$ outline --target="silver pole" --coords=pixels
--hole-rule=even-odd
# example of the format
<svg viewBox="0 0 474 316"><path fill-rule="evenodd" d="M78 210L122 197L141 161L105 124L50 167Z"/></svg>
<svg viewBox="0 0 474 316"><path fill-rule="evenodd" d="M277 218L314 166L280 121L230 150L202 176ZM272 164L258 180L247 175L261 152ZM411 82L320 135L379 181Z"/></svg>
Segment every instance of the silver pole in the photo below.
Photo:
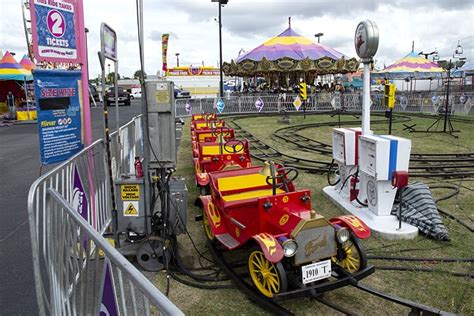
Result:
<svg viewBox="0 0 474 316"><path fill-rule="evenodd" d="M363 96L362 119L362 135L366 135L370 133L370 65L369 61L364 61L363 86Z"/></svg>

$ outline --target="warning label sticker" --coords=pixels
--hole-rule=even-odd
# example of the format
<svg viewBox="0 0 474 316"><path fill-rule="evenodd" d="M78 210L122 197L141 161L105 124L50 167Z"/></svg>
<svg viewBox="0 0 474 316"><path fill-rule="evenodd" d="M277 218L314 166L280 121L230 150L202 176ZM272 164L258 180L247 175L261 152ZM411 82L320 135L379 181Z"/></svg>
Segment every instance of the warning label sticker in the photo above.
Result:
<svg viewBox="0 0 474 316"><path fill-rule="evenodd" d="M126 202L123 202L123 215L126 216L134 216L138 217L139 215L139 201L130 201Z"/></svg>
<svg viewBox="0 0 474 316"><path fill-rule="evenodd" d="M121 185L121 194L122 200L139 200L140 198L140 192L139 185L125 184L127 185Z"/></svg>

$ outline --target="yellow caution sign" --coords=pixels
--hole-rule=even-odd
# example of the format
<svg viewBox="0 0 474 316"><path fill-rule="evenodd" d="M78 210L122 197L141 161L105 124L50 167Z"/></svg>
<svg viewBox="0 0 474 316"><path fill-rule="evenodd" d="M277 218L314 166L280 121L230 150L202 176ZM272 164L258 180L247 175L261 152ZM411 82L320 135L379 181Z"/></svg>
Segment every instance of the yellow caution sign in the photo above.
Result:
<svg viewBox="0 0 474 316"><path fill-rule="evenodd" d="M126 216L139 216L139 205L138 207L139 201L131 201L129 202L124 202L123 215Z"/></svg>
<svg viewBox="0 0 474 316"><path fill-rule="evenodd" d="M140 198L140 192L139 185L135 184L124 184L122 185L121 186L121 194L122 200L126 201L127 200L139 200Z"/></svg>

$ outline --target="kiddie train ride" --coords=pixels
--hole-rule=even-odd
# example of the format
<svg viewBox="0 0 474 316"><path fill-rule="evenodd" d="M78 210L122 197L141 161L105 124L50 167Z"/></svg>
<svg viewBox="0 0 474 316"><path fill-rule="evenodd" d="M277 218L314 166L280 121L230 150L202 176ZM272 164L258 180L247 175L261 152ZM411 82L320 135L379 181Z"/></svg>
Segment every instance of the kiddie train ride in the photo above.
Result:
<svg viewBox="0 0 474 316"><path fill-rule="evenodd" d="M199 126L210 126L202 122L210 120L222 127L226 124L216 117L207 115L193 116L191 126L194 149L196 174L205 175L210 194L203 194L200 198L203 208L203 224L205 234L211 246L226 251L248 250L246 263L249 276L254 287L258 293L268 298L294 293L320 293L354 283L373 273L374 268L367 265L367 256L359 239L369 238L371 230L355 216L350 215L335 217L328 220L314 210L311 204L311 194L309 189L297 190L294 181L298 175L298 170L267 161L264 166L252 166L248 141L227 140L226 145L232 147L231 153L223 153L222 138L231 133L230 129L215 129L210 133L215 136L214 144L208 138L206 142L198 142ZM216 163L215 167L201 167L205 161L213 161L214 157L229 164ZM204 152L204 147L213 147L212 151Z"/></svg>

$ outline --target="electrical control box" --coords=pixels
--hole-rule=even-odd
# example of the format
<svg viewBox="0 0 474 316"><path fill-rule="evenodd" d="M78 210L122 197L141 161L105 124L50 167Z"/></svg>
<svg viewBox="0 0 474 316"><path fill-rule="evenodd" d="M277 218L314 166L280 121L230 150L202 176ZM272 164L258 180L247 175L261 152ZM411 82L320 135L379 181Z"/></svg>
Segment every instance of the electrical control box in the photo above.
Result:
<svg viewBox="0 0 474 316"><path fill-rule="evenodd" d="M174 100L174 90L172 82L160 80L149 80L145 82L146 87L147 107L148 115L147 120L148 124L149 146L149 168L168 168L175 167L177 154L176 145L175 105Z"/></svg>
<svg viewBox="0 0 474 316"><path fill-rule="evenodd" d="M332 138L333 158L337 163L342 164L349 166L358 165L358 138L362 132L360 128L333 128Z"/></svg>
<svg viewBox="0 0 474 316"><path fill-rule="evenodd" d="M145 206L144 178L130 177L116 179L115 184L117 200L117 233L132 232L138 234L145 234L147 229L147 218Z"/></svg>
<svg viewBox="0 0 474 316"><path fill-rule="evenodd" d="M178 177L174 177L170 179L169 185L171 205L170 206L170 212L169 216L171 223L172 229L175 234L180 234L186 232L187 210L187 203L188 191L185 182L185 178Z"/></svg>

